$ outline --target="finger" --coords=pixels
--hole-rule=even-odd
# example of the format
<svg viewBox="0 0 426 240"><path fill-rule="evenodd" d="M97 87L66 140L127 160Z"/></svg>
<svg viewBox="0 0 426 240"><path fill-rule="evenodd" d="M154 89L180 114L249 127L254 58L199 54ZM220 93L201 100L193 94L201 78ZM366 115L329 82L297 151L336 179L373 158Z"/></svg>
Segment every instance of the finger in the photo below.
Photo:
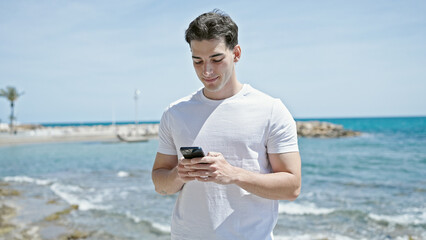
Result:
<svg viewBox="0 0 426 240"><path fill-rule="evenodd" d="M187 165L179 164L177 168L179 170L177 171L185 172L192 171L189 165Z"/></svg>
<svg viewBox="0 0 426 240"><path fill-rule="evenodd" d="M202 164L209 163L209 159L205 157L201 158L193 158L189 161L193 164Z"/></svg>
<svg viewBox="0 0 426 240"><path fill-rule="evenodd" d="M221 153L217 152L208 152L207 156L213 157L217 157L221 155Z"/></svg>
<svg viewBox="0 0 426 240"><path fill-rule="evenodd" d="M214 180L214 179L208 176L199 176L201 177L197 177L196 180L204 182L210 182Z"/></svg>
<svg viewBox="0 0 426 240"><path fill-rule="evenodd" d="M212 174L208 171L191 171L193 172L188 172L188 176L201 177L208 177Z"/></svg>
<svg viewBox="0 0 426 240"><path fill-rule="evenodd" d="M196 180L198 178L192 177L181 177L181 179L185 182Z"/></svg>
<svg viewBox="0 0 426 240"><path fill-rule="evenodd" d="M181 175L190 175L187 173L192 172L184 169L180 170L178 170L178 174Z"/></svg>
<svg viewBox="0 0 426 240"><path fill-rule="evenodd" d="M181 176L185 177L186 176L193 176L189 174L191 173L189 172L192 172L192 170L189 170L185 168L180 168L182 169L178 169L178 175Z"/></svg>
<svg viewBox="0 0 426 240"><path fill-rule="evenodd" d="M207 156L203 157L201 161L205 163L213 163L223 158L223 155L221 153L213 152L209 152Z"/></svg>
<svg viewBox="0 0 426 240"><path fill-rule="evenodd" d="M183 181L188 182L186 181L191 181L196 179L196 176L191 176L193 175L188 174L188 172L183 172L185 173L178 173L178 177L182 179Z"/></svg>
<svg viewBox="0 0 426 240"><path fill-rule="evenodd" d="M192 164L192 159L187 159L183 158L180 162L180 164L185 165L192 165L193 163Z"/></svg>
<svg viewBox="0 0 426 240"><path fill-rule="evenodd" d="M210 168L210 164L208 163L199 163L197 164L196 164L189 166L190 169L197 170L209 170Z"/></svg>

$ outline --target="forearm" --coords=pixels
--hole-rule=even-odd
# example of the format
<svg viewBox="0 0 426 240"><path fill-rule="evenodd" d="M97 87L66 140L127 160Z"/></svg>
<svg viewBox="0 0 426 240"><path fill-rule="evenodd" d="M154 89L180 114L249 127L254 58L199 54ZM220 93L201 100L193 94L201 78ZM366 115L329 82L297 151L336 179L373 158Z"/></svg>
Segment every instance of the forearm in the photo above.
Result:
<svg viewBox="0 0 426 240"><path fill-rule="evenodd" d="M280 172L265 174L256 173L245 170L237 167L234 183L249 192L261 197L269 199L278 200L295 200L298 196L300 192L301 186L301 182L300 177L294 174L286 172Z"/></svg>
<svg viewBox="0 0 426 240"><path fill-rule="evenodd" d="M163 195L170 195L176 193L180 191L184 184L184 183L178 176L177 172L177 168L176 167L171 169L162 168L156 169L152 171L152 179L155 186L155 191Z"/></svg>

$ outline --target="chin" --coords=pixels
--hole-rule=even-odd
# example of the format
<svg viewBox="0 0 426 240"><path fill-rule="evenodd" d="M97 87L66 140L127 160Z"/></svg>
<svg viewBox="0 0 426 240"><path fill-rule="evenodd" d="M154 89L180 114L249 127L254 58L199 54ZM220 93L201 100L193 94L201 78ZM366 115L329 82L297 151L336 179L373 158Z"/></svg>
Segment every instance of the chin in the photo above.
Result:
<svg viewBox="0 0 426 240"><path fill-rule="evenodd" d="M224 88L221 86L212 86L204 85L205 89L210 92L215 93L220 91Z"/></svg>

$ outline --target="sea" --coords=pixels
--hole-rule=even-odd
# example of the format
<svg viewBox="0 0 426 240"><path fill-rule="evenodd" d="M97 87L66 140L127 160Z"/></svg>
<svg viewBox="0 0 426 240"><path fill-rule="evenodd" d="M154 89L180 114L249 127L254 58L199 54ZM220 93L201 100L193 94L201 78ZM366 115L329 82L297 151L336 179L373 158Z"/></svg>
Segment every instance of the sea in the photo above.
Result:
<svg viewBox="0 0 426 240"><path fill-rule="evenodd" d="M426 117L388 117L378 118L300 119L297 121L319 120L343 125L345 128L362 132L362 136L343 138L299 138L299 146L302 159L302 190L300 196L294 201L279 201L279 218L274 231L275 239L317 240L386 239L426 239ZM88 239L170 239L170 218L177 195L163 196L156 193L151 178L151 170L158 146L158 139L152 139L147 142L133 143L91 142L49 143L0 147L0 179L8 183L10 187L22 192L24 199L41 199L45 201L55 199L70 205L75 203L80 208L63 217L69 226L92 233Z"/></svg>

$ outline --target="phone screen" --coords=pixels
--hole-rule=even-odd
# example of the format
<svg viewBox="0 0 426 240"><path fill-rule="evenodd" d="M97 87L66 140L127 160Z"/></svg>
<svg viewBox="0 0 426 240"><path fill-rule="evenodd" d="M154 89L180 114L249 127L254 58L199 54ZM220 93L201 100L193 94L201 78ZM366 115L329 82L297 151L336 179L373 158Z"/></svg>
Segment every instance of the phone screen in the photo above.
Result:
<svg viewBox="0 0 426 240"><path fill-rule="evenodd" d="M205 155L201 147L181 147L180 150L185 159L189 159L201 157L204 157Z"/></svg>

